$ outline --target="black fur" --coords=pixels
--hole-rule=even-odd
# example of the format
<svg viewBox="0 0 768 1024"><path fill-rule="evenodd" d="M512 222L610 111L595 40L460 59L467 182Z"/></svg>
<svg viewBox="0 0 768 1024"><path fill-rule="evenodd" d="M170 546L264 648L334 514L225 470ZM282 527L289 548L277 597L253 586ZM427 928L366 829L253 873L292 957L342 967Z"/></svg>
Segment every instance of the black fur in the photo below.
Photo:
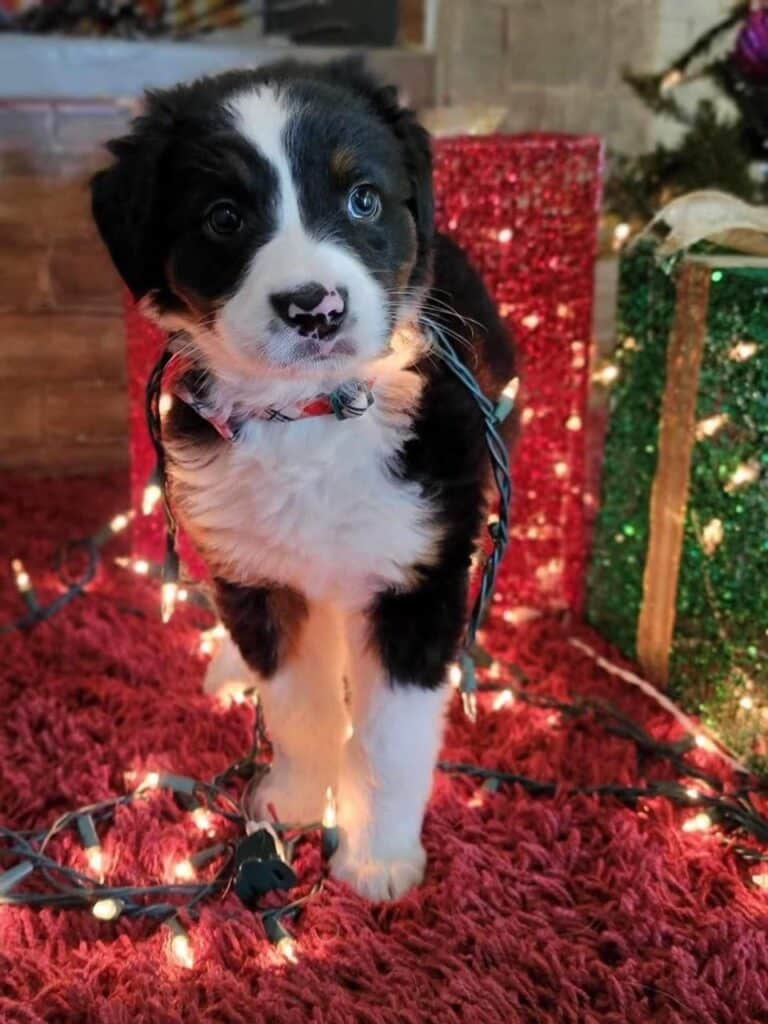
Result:
<svg viewBox="0 0 768 1024"><path fill-rule="evenodd" d="M214 581L216 602L222 621L235 639L245 662L263 678L267 679L273 676L281 662L290 652L307 615L307 604L303 596L287 588L275 587L246 587L218 579Z"/></svg>
<svg viewBox="0 0 768 1024"><path fill-rule="evenodd" d="M234 71L146 95L146 112L134 122L131 134L108 144L116 161L92 180L92 213L120 274L137 299L150 294L159 313L182 311L207 314L235 291L247 255L268 241L275 228L276 181L269 165L235 130L225 108L228 98L264 82L279 86L298 109L289 127L288 149L305 216L312 227L327 228L357 251L384 286L420 285L427 277L433 218L428 135L409 112L398 105L394 89L379 86L356 60L314 67L288 61L253 71ZM355 180L373 181L390 200L378 224L364 228L350 222L341 200ZM212 200L224 197L236 200L248 216L243 230L232 239L214 239L201 227L202 215ZM328 155L339 146L353 159L343 173L334 174ZM418 243L414 260L407 259L414 226ZM408 278L399 281L405 263Z"/></svg>
<svg viewBox="0 0 768 1024"><path fill-rule="evenodd" d="M490 476L482 416L470 393L443 362L428 357L418 367L427 382L413 436L394 469L406 479L418 481L429 495L446 530L438 565L420 568L421 583L409 592L389 591L380 595L371 609L371 630L392 678L434 687L444 681L447 664L455 657L466 617L469 563L486 511L485 491ZM435 238L433 283L423 305L429 316L463 340L454 347L478 379L487 395L496 398L515 372L514 355L508 335L481 280L457 245L440 233ZM505 426L509 439L514 431L514 417ZM444 311L447 302L455 313Z"/></svg>
<svg viewBox="0 0 768 1024"><path fill-rule="evenodd" d="M136 296L150 295L160 312L189 309L210 313L235 290L247 254L268 239L274 229L273 200L276 184L270 166L244 143L222 115L222 103L233 93L263 81L278 83L299 103L288 133L288 148L304 216L315 226L325 224L353 249L385 288L426 286L422 312L458 340L454 347L494 400L515 372L513 348L483 283L455 244L435 232L429 139L411 112L398 105L395 89L383 88L357 63L343 62L315 68L288 62L259 71L234 72L149 96L147 114L137 121L132 135L111 145L117 163L93 179L93 212L120 273ZM428 687L439 686L460 642L466 616L470 557L483 521L489 473L482 418L471 395L442 362L430 356L417 367L426 382L412 437L391 467L393 474L418 483L430 497L444 535L437 565L414 567L417 582L410 590L379 593L370 610L370 635L392 680ZM266 676L273 675L296 615L270 612L274 591L267 587L241 587L219 580L218 595L222 615L248 663ZM248 212L242 234L224 243L206 236L200 225L200 211L226 187ZM340 198L357 180L375 181L388 201L386 216L362 229L340 213ZM223 444L207 422L178 402L167 426L172 434L199 445ZM328 156L340 153L336 167Z"/></svg>

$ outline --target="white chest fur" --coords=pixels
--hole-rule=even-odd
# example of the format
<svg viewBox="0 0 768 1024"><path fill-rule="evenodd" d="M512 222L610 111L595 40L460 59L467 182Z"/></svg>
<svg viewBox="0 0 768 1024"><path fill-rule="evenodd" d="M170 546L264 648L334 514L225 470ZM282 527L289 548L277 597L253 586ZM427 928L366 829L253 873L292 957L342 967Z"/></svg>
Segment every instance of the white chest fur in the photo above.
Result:
<svg viewBox="0 0 768 1024"><path fill-rule="evenodd" d="M267 581L293 586L312 599L330 599L349 607L363 606L377 589L405 584L414 563L432 562L439 537L438 526L418 484L400 480L391 468L408 437L420 393L421 380L411 371L402 370L375 385L375 405L360 419L338 421L330 415L284 423L249 420L238 442L221 444L212 461L209 452L195 460L187 448L171 473L180 483L181 512L216 560L216 568L233 581L248 583Z"/></svg>

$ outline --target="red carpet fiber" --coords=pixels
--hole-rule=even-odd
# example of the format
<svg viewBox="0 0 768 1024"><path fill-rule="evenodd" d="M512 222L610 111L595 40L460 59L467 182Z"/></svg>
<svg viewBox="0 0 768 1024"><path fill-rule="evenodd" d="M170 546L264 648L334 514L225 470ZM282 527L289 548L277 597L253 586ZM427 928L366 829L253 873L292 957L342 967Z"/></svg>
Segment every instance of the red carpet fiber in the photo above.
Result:
<svg viewBox="0 0 768 1024"><path fill-rule="evenodd" d="M533 798L508 786L473 806L474 782L438 774L423 833L429 857L425 885L394 905L369 905L340 884L329 881L294 924L300 962L287 964L265 938L261 925L233 894L207 903L190 929L197 964L188 971L169 960L164 933L147 920L101 923L82 910L56 912L0 907L0 1021L159 1024L179 1022L370 1024L501 1024L565 1022L740 1024L768 1020L768 893L750 885L748 871L716 831L685 833L679 825L690 814L654 800L635 811L606 798ZM125 791L124 772L165 769L207 778L247 751L253 714L251 706L219 707L200 692L205 659L197 650L205 613L186 606L167 628L157 619L157 585L114 566L110 557L87 594L32 632L3 637L0 683L0 821L21 828L38 827L68 808ZM571 784L664 778L668 767L639 763L635 747L586 717L568 721L518 702L498 712L484 704L473 728L453 706L443 755ZM22 556L45 598L54 593L49 559L61 539L91 531L126 503L122 480L47 482L5 481L0 511L3 560L0 614L3 620L24 611L5 559ZM575 693L607 696L660 737L679 735L669 717L567 645L568 627L540 620L516 631L502 624L491 631L489 644L527 669L537 691L565 698ZM103 839L111 878L138 884L167 879L171 864L201 845L200 835L167 795L159 793L121 812ZM323 871L317 840L311 836L297 849L298 895L307 891ZM79 864L78 842L67 838L53 849ZM607 650L600 640L580 628L577 632Z"/></svg>

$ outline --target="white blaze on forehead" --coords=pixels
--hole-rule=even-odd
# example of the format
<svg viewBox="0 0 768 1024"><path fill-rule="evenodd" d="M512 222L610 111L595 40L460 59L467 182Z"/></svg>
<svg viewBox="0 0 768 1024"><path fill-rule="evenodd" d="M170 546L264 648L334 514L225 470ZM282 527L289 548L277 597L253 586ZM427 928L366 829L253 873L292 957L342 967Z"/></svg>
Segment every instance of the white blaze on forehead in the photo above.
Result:
<svg viewBox="0 0 768 1024"><path fill-rule="evenodd" d="M331 294L326 315L346 309L347 316L338 339L352 343L361 361L381 356L388 334L386 293L356 251L326 233L323 224L305 225L287 147L287 130L294 112L288 97L273 86L263 85L234 96L227 104L237 130L275 170L279 191L275 229L268 241L254 250L237 289L223 307L217 321L219 336L210 357L220 364L225 358L235 363L241 354L256 356L262 363L282 368L296 361L295 338L276 321L270 297L314 282L323 286ZM347 301L341 302L340 288L346 289Z"/></svg>
<svg viewBox="0 0 768 1024"><path fill-rule="evenodd" d="M241 133L272 165L278 177L280 194L279 215L279 227L301 223L298 199L285 143L286 129L291 115L287 102L274 88L264 85L251 91L238 95L229 102L228 106L235 118L235 125Z"/></svg>

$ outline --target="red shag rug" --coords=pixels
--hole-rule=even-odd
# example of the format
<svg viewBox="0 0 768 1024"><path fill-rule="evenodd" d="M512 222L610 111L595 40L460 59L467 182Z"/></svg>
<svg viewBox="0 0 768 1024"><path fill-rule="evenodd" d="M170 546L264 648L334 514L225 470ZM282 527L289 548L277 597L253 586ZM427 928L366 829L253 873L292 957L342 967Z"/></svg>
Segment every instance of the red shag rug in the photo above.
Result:
<svg viewBox="0 0 768 1024"><path fill-rule="evenodd" d="M609 798L533 798L511 786L473 802L478 787L469 780L438 775L423 834L429 857L425 884L396 904L372 905L330 880L295 924L300 962L287 964L265 938L260 923L232 895L206 904L191 932L197 964L187 971L169 960L164 932L146 921L99 922L83 911L54 912L0 907L0 1021L164 1024L172 1022L372 1024L500 1024L566 1022L741 1024L768 1020L768 893L750 886L747 871L715 832L686 834L679 825L688 814L658 800L634 811ZM205 613L185 607L167 628L157 620L157 585L114 566L110 557L85 596L31 632L3 637L0 681L0 821L21 828L38 827L68 808L125 791L124 772L162 768L206 778L243 754L249 745L253 708L223 708L200 693L205 660L197 650ZM665 777L666 767L640 764L633 744L609 735L589 717L569 721L518 703L497 712L484 707L474 728L452 707L444 755L568 783L628 782ZM50 558L62 539L91 531L124 506L127 492L122 480L16 481L5 481L0 511L4 555L23 557L44 596L53 592ZM502 624L489 632L492 649L521 663L541 693L606 695L660 737L674 738L678 728L645 698L609 677L566 642L570 630L556 621L539 621L514 631ZM169 865L201 845L200 833L161 793L121 812L103 841L113 877L144 884L168 878ZM315 839L298 848L299 892L307 891L323 870ZM4 620L23 611L7 566L1 570L0 616ZM580 628L577 632L607 650L599 639ZM68 848L74 860L83 855L75 842Z"/></svg>

